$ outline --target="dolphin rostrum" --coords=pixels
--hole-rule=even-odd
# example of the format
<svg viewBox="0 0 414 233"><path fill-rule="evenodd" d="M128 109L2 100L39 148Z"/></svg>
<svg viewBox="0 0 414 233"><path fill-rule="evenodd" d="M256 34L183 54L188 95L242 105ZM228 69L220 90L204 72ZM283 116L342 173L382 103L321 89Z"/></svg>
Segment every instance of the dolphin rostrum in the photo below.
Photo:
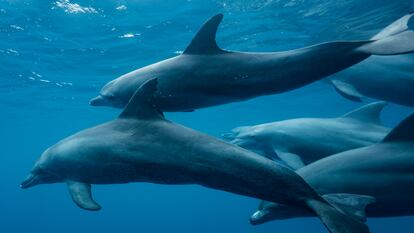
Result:
<svg viewBox="0 0 414 233"><path fill-rule="evenodd" d="M330 203L358 219L365 221L365 206L367 217L390 217L414 215L414 188L413 184L414 176L414 112L392 130L381 142L373 145L344 152L325 158L298 170L297 173L302 177ZM258 210L251 218L252 224L261 224L270 220L316 216L308 210L295 206L293 207L278 203L262 202Z"/></svg>
<svg viewBox="0 0 414 233"><path fill-rule="evenodd" d="M316 213L331 232L336 233L367 233L368 229L365 225L344 214L328 203L294 172L263 157L236 146L173 123L164 119L162 112L156 106L154 95L156 88L156 78L143 84L136 92L120 116L114 120L80 132L59 142L45 151L37 162L26 180L21 185L22 189L36 185L48 183L65 182L68 186L70 194L73 200L79 207L89 210L99 210L100 206L93 199L91 193L91 184L107 184L137 182L148 182L162 184L198 184L209 188L221 190L241 195L297 206L301 206Z"/></svg>
<svg viewBox="0 0 414 233"><path fill-rule="evenodd" d="M223 134L224 138L228 139L231 143L256 152L269 158L274 160L279 159L295 170L315 161L330 155L356 148L367 146L382 140L390 130L380 124L380 113L387 103L383 102L375 102L364 106L350 112L338 118L303 118L293 119L250 126L245 126L237 127L230 133Z"/></svg>
<svg viewBox="0 0 414 233"><path fill-rule="evenodd" d="M341 41L329 42L284 52L259 53L255 52L249 53L222 50L216 43L216 32L223 17L221 13L208 20L201 28L181 55L141 68L121 76L105 85L100 92L100 95L91 100L90 104L94 106L109 106L121 108L126 105L137 88L149 79L158 78L159 82L159 87L155 96L157 104L162 111L191 111L195 109L244 100L258 96L286 92L314 82L358 63L372 55L392 55L410 53L414 52L414 34L412 20L413 12L403 17L395 23L386 28L371 40L361 41Z"/></svg>

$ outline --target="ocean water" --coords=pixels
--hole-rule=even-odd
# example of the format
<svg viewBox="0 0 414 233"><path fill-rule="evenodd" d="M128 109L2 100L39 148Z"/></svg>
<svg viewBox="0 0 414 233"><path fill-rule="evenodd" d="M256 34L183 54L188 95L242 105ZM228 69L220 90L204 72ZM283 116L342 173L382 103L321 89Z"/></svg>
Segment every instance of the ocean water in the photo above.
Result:
<svg viewBox="0 0 414 233"><path fill-rule="evenodd" d="M314 233L326 231L318 219L296 219L272 222L258 226L251 226L247 219L257 209L258 200L196 186L166 186L138 183L119 185L93 186L94 198L104 206L101 212L87 212L76 207L72 202L64 184L44 185L21 191L19 185L42 152L59 140L80 130L112 119L120 113L117 109L90 107L87 101L96 95L105 83L129 71L178 54L182 51L203 22L220 11L225 17L218 31L218 43L223 48L244 51L278 51L296 48L327 40L367 39L391 22L414 9L414 2L406 0L209 0L136 0L132 1L120 0L95 1L79 0L0 0L0 107L1 111L0 162L0 233L9 233L124 232L156 233L161 232L256 232ZM323 81L283 94L261 97L247 101L203 109L190 113L166 113L167 118L217 137L235 127L298 117L335 117L361 105L344 99ZM414 221L412 217L369 219L368 224L374 233L392 232L411 233ZM393 126L410 113L412 108L391 104L384 112L382 119L387 126ZM383 72L396 73L398 61ZM414 60L412 55L405 55Z"/></svg>

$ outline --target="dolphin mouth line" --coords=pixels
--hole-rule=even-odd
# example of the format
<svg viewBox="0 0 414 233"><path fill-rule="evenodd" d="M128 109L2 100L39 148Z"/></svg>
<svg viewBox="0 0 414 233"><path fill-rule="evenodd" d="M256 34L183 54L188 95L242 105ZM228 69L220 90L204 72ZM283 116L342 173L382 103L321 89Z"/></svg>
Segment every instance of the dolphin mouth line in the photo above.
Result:
<svg viewBox="0 0 414 233"><path fill-rule="evenodd" d="M20 188L25 189L26 189L33 186L37 184L37 176L35 175L31 174L20 184Z"/></svg>

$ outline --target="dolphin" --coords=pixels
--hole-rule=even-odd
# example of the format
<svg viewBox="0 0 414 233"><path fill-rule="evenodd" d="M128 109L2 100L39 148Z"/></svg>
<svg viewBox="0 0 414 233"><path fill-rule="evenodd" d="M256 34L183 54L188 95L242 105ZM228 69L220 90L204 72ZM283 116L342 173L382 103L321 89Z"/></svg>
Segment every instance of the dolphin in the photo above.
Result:
<svg viewBox="0 0 414 233"><path fill-rule="evenodd" d="M369 146L344 152L325 158L298 170L297 173L328 201L334 206L336 206L360 220L365 221L365 207L367 207L366 214L370 217L390 217L414 215L414 189L413 185L414 177L414 112L404 120L396 127L379 143ZM256 213L252 215L251 221L254 225L277 219L316 216L310 212L300 207L292 207L277 203L263 202Z"/></svg>
<svg viewBox="0 0 414 233"><path fill-rule="evenodd" d="M274 160L278 159L293 169L298 169L310 163L330 155L356 148L367 146L381 141L390 130L380 124L380 113L387 103L383 102L376 102L364 106L350 112L338 118L303 118L293 119L251 126L244 126L233 129L231 133L224 134L223 137L230 141L231 143L256 152L269 158Z"/></svg>
<svg viewBox="0 0 414 233"><path fill-rule="evenodd" d="M280 93L292 90L314 82L358 63L373 55L393 55L410 53L414 52L414 34L412 20L414 13L410 13L380 32L377 36L370 40L360 41L341 41L329 42L289 51L264 53L252 52L240 52L223 50L216 44L216 32L223 17L221 13L208 20L201 28L181 55L149 65L126 74L106 84L100 91L100 95L90 100L90 104L94 106L109 106L121 108L126 105L137 88L149 79L158 78L159 82L159 87L155 97L157 106L163 111L192 111L196 109L249 99L259 96Z"/></svg>
<svg viewBox="0 0 414 233"><path fill-rule="evenodd" d="M330 83L339 94L352 101L361 102L364 97L368 97L383 100L394 103L411 107L414 107L414 99L410 97L414 90L414 55L402 55L390 57L384 57L374 56L349 69L336 73L329 81ZM392 25L390 25L386 31L401 25L414 25L414 21L407 17L403 17ZM373 39L379 39L384 35L380 33L373 37Z"/></svg>
<svg viewBox="0 0 414 233"><path fill-rule="evenodd" d="M135 182L148 182L160 184L198 184L209 188L221 190L241 195L298 206L315 211L331 232L336 233L343 233L368 232L366 225L360 223L339 211L329 204L304 182L302 178L292 171L269 160L244 149L165 120L161 111L156 107L154 95L156 88L156 78L145 83L138 89L129 103L117 119L80 132L59 142L45 151L35 165L26 180L22 182L21 187L27 188L40 184L63 182L67 183L72 200L80 207L87 210L100 210L100 205L93 200L91 193L91 184L109 184Z"/></svg>
<svg viewBox="0 0 414 233"><path fill-rule="evenodd" d="M414 98L411 97L414 92L414 56L410 54L390 57L385 57L373 56L359 64L336 74L328 81L340 95L350 100L357 102L361 102L366 97L382 100L410 107L414 107Z"/></svg>

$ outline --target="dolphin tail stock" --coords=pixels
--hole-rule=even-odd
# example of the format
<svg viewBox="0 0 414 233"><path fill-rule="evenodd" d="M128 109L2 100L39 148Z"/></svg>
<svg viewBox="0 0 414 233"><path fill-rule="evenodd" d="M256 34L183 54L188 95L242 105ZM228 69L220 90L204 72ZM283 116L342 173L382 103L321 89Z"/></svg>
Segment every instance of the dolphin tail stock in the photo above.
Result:
<svg viewBox="0 0 414 233"><path fill-rule="evenodd" d="M328 230L332 233L368 233L370 232L367 226L363 223L345 214L334 207L328 203L328 202L321 198L322 199L311 199L306 201L307 206L317 215Z"/></svg>
<svg viewBox="0 0 414 233"><path fill-rule="evenodd" d="M414 11L397 20L385 28L373 37L366 43L358 47L356 50L360 52L366 53L372 55L394 55L412 53L414 52Z"/></svg>

